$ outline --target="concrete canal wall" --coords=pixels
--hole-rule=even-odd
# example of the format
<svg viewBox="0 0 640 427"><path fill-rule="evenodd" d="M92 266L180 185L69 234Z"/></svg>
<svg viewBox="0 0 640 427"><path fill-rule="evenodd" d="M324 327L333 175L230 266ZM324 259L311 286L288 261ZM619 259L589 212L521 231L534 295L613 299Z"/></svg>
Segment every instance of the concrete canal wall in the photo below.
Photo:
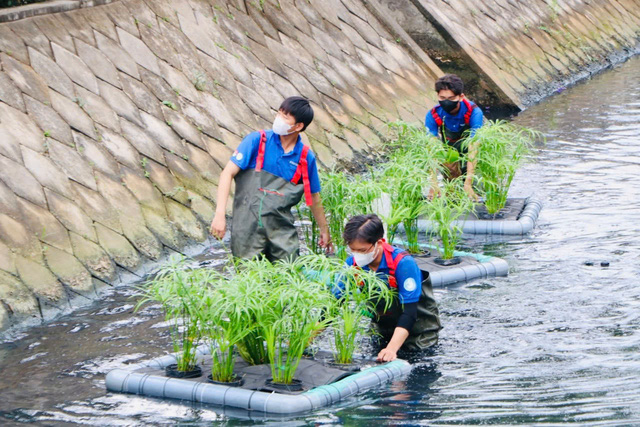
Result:
<svg viewBox="0 0 640 427"><path fill-rule="evenodd" d="M510 109L523 108L581 79L623 60L639 51L640 33L640 0L490 0L482 1L460 0L389 0L387 4L393 17L444 71L458 73L463 77L473 98L483 105Z"/></svg>
<svg viewBox="0 0 640 427"><path fill-rule="evenodd" d="M110 2L50 2L45 15L23 18L15 8L0 26L0 287L0 328L48 319L75 306L88 303L109 285L143 276L152 260L207 240L207 230L214 213L217 176L242 137L253 130L268 128L283 97L300 94L312 100L316 116L305 137L325 168L377 149L385 122L396 119L419 120L434 99L431 88L439 70L401 29L388 22L378 3L355 0L292 1L123 0Z"/></svg>
<svg viewBox="0 0 640 427"><path fill-rule="evenodd" d="M283 97L300 94L311 100L317 117L305 136L324 168L347 164L378 149L387 121L397 120L420 121L434 101L433 82L442 72L459 70L471 83L470 92L488 104L524 107L563 83L629 53L638 44L639 0L549 2L535 1L390 0L58 0L0 12L0 326L0 330L42 321L89 302L111 285L139 278L167 254L206 247L207 229L214 213L219 172L246 133L269 126Z"/></svg>

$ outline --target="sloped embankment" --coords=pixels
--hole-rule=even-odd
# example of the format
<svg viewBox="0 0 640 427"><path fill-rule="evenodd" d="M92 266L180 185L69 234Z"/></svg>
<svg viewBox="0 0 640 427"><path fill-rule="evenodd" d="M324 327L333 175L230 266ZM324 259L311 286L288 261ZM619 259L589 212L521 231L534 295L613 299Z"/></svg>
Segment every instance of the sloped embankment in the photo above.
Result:
<svg viewBox="0 0 640 427"><path fill-rule="evenodd" d="M88 302L107 285L130 280L145 272L149 262L191 244L207 241L207 227L214 213L216 185L222 167L243 136L254 129L268 128L283 97L300 94L312 100L317 118L307 133L308 141L325 168L376 148L384 122L401 118L418 121L432 100L431 87L439 71L402 30L387 23L374 2L355 0L292 1L122 0L99 6L0 23L0 280L0 330L27 320L45 320L65 310Z"/></svg>

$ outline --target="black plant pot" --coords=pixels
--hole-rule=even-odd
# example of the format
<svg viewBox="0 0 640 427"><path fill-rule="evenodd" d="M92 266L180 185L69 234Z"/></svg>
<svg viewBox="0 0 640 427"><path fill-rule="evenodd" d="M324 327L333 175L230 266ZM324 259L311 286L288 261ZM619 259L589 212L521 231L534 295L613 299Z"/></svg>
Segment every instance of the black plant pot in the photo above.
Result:
<svg viewBox="0 0 640 427"><path fill-rule="evenodd" d="M207 377L209 383L220 385L223 385L233 387L238 387L242 386L244 383L244 379L236 375L234 377L234 381L228 382L224 382L213 380L211 375L210 373Z"/></svg>
<svg viewBox="0 0 640 427"><path fill-rule="evenodd" d="M461 262L461 258L459 257L454 257L450 259L444 259L440 257L438 257L434 259L435 263L442 266L450 266L459 264Z"/></svg>
<svg viewBox="0 0 640 427"><path fill-rule="evenodd" d="M196 378L202 376L202 368L196 365L192 370L186 371L182 371L178 370L177 364L173 364L166 366L165 371L166 376L173 378L185 378L183 379L192 378Z"/></svg>
<svg viewBox="0 0 640 427"><path fill-rule="evenodd" d="M334 367L338 369L343 370L349 372L359 372L361 369L361 367L353 363L348 364L335 362L336 361L332 360L327 362L327 365Z"/></svg>
<svg viewBox="0 0 640 427"><path fill-rule="evenodd" d="M275 390L290 392L302 391L303 389L302 382L299 380L294 378L291 384L287 384L275 383L272 378L268 378L265 382L267 386Z"/></svg>
<svg viewBox="0 0 640 427"><path fill-rule="evenodd" d="M427 258L431 256L431 251L427 249L422 249L420 253L412 254L411 255L412 257L417 258Z"/></svg>
<svg viewBox="0 0 640 427"><path fill-rule="evenodd" d="M476 215L478 219L483 220L496 220L503 219L505 216L505 212L500 211L494 214L490 214L487 212L480 212Z"/></svg>

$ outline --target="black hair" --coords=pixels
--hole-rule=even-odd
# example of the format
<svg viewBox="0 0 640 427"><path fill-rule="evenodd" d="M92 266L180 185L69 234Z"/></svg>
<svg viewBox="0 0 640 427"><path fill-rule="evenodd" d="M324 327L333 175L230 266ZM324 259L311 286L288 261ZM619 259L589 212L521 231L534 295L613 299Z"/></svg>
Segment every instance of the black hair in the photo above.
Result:
<svg viewBox="0 0 640 427"><path fill-rule="evenodd" d="M299 96L293 96L285 99L280 106L279 109L286 114L292 115L297 123L303 123L304 125L301 131L304 131L314 118L314 112L308 100Z"/></svg>
<svg viewBox="0 0 640 427"><path fill-rule="evenodd" d="M367 215L357 215L350 218L345 226L343 234L343 239L347 245L357 240L364 241L371 244L375 243L384 236L384 228L381 220L376 214L369 214Z"/></svg>
<svg viewBox="0 0 640 427"><path fill-rule="evenodd" d="M457 75L453 74L446 74L439 78L435 83L435 88L436 92L440 92L442 90L450 90L456 95L460 95L464 90L464 85L462 80Z"/></svg>

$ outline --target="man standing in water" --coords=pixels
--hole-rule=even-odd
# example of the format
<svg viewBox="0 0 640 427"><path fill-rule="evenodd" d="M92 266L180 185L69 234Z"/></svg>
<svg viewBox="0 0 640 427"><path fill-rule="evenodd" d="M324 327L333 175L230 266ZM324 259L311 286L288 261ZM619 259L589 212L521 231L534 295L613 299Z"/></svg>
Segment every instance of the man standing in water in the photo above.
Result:
<svg viewBox="0 0 640 427"><path fill-rule="evenodd" d="M473 136L476 130L483 125L483 114L480 108L474 103L466 99L463 91L464 87L462 80L456 74L447 74L436 80L435 88L440 103L428 112L425 119L425 126L434 137L440 135L444 144L455 150L461 155L469 153L469 159L464 165L462 161L444 164L446 171L446 179L453 179L465 175L464 190L474 201L478 198L473 188L473 175L474 177L476 147L472 144L467 148L463 143L468 136ZM430 196L438 191L436 187L431 189Z"/></svg>
<svg viewBox="0 0 640 427"><path fill-rule="evenodd" d="M389 287L397 291L389 310L379 312L372 324L387 344L378 353L377 360L384 362L395 360L400 349L411 351L423 350L436 344L441 326L437 304L434 298L431 282L427 272L425 278L415 260L405 251L389 244L385 241L383 223L376 214L353 216L345 225L343 237L350 254L346 261L347 266L374 271L383 278ZM344 287L341 282L333 290L334 295L339 298Z"/></svg>
<svg viewBox="0 0 640 427"><path fill-rule="evenodd" d="M299 203L303 195L314 216L320 230L320 247L330 248L330 236L320 196L320 186L315 155L301 140L300 135L313 120L314 112L307 99L295 96L284 100L279 109L271 130L254 132L245 137L222 172L219 181L216 212L210 228L211 235L222 239L226 230L225 212L232 179L236 182L232 217L231 240L231 250L234 257L249 258L264 255L271 261L296 258L299 254L299 240L291 208Z"/></svg>

